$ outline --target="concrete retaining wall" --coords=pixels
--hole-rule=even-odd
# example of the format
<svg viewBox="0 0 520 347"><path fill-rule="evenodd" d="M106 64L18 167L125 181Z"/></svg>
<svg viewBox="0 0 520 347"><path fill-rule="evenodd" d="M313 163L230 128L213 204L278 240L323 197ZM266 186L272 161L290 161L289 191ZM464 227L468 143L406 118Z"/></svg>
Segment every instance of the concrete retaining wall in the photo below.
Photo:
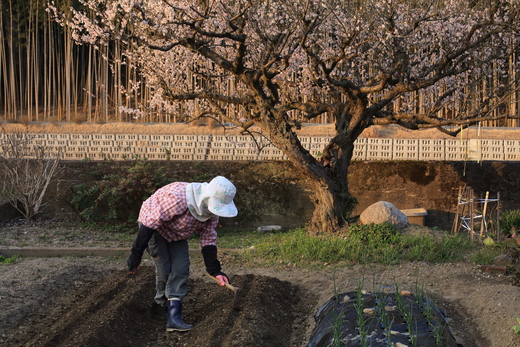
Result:
<svg viewBox="0 0 520 347"><path fill-rule="evenodd" d="M287 160L286 156L272 144L265 140L259 143L263 150L258 150L257 143L249 136L193 135L155 135L133 134L34 134L27 135L31 144L45 146L52 152L60 152L63 160L81 160L85 159L96 160L124 160L142 158L150 160L193 160L197 161L210 160ZM452 139L403 139L381 138L358 138L355 143L354 160L403 160L426 161L461 161L465 160L488 161L520 161L520 140L510 140L472 139L468 140ZM305 148L316 157L321 156L322 150L330 140L330 137L300 137L300 139ZM0 133L0 141L11 134Z"/></svg>

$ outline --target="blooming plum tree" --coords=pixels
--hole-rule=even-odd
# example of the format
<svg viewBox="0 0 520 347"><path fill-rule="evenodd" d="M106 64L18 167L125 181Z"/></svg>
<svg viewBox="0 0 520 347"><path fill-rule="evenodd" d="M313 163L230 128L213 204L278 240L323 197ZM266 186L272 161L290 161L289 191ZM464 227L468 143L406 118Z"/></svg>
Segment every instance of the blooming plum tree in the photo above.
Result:
<svg viewBox="0 0 520 347"><path fill-rule="evenodd" d="M353 154L354 142L365 129L373 125L396 124L409 129L433 128L454 135L463 128L481 121L518 116L518 112L495 112L518 87L519 0L438 0L434 1L400 0L282 0L263 1L243 0L216 1L212 0L84 0L84 10L71 9L65 15L51 5L58 21L70 27L76 41L101 46L116 40L126 44L126 62L138 66L147 83L153 86L152 106L165 112L179 113L179 103L191 119L203 116L217 117L227 123L234 123L245 131L260 129L292 162L314 182L315 211L309 226L311 232L333 232L345 224L345 214L353 200L349 192L347 175ZM335 134L319 159L314 158L296 136L302 120L309 120L324 114L328 115L335 121Z"/></svg>

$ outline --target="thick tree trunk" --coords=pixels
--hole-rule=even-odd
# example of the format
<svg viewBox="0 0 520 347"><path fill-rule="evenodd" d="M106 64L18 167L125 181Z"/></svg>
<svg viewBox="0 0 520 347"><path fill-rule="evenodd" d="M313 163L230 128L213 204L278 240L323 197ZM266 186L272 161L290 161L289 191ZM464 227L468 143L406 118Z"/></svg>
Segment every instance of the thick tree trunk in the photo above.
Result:
<svg viewBox="0 0 520 347"><path fill-rule="evenodd" d="M313 214L313 215L308 227L308 231L314 234L336 232L344 225L344 213L347 209L347 205L345 200L338 197L344 196L346 192L341 192L337 187L328 187L319 187L315 190L314 197L315 208Z"/></svg>
<svg viewBox="0 0 520 347"><path fill-rule="evenodd" d="M303 156L297 160L291 159L292 163L306 175L313 183L314 192L313 196L313 200L315 207L312 218L307 228L309 232L315 234L336 232L344 226L356 200L349 192L348 177L348 171L354 148L353 140L346 139L343 135L338 135L324 148L321 161L314 160L311 155L304 152Z"/></svg>
<svg viewBox="0 0 520 347"><path fill-rule="evenodd" d="M273 111L267 113L268 107L262 109L265 113L261 115L255 123L268 133L270 138L288 157L294 166L300 170L313 182L315 211L307 229L310 233L329 233L338 231L344 225L355 200L349 193L348 184L348 171L354 150L354 142L365 127L361 125L354 126L348 121L353 119L352 113L359 119L363 117L364 101L360 100L356 108L340 107L336 119L336 135L323 150L323 154L319 160L313 157L302 145L292 128L288 126L287 115Z"/></svg>
<svg viewBox="0 0 520 347"><path fill-rule="evenodd" d="M351 145L344 149L349 152L327 163L327 159L325 159L325 175L315 180L314 200L315 208L313 215L308 227L309 233L325 233L336 232L344 226L352 210L355 199L349 192L348 177L348 168L352 154L350 150ZM325 154L330 147L335 147L332 142L324 151Z"/></svg>

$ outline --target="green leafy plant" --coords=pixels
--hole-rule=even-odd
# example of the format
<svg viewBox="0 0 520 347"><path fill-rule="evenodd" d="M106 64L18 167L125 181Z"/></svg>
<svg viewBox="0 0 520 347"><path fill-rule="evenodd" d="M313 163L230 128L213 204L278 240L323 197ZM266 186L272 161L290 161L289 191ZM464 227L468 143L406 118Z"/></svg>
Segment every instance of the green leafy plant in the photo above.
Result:
<svg viewBox="0 0 520 347"><path fill-rule="evenodd" d="M431 322L433 318L434 309L432 305L430 300L428 298L424 298L424 315L428 322Z"/></svg>
<svg viewBox="0 0 520 347"><path fill-rule="evenodd" d="M332 315L333 323L332 330L333 328L333 347L341 347L342 343L341 338L342 331L343 317L344 312L341 310L337 311L335 307L333 307Z"/></svg>
<svg viewBox="0 0 520 347"><path fill-rule="evenodd" d="M418 279L416 279L415 286L415 294L416 302L419 306L423 305L423 301L425 293L424 286L421 286L419 283Z"/></svg>
<svg viewBox="0 0 520 347"><path fill-rule="evenodd" d="M385 285L381 282L373 283L374 292L366 292L364 288L364 278L358 280L355 291L342 294L338 294L336 283L335 272L333 272L333 285L334 296L319 310L318 329L321 341L325 341L324 329L326 328L326 341L329 341L331 346L354 345L364 347L376 345L381 346L405 346L416 347L420 344L426 346L451 346L455 341L442 315L417 279L415 285L418 296L414 296L410 291L399 291L399 284L394 277L394 286Z"/></svg>
<svg viewBox="0 0 520 347"><path fill-rule="evenodd" d="M368 339L368 333L370 329L369 319L364 319L363 313L364 307L363 288L364 284L364 280L358 281L358 283L354 305L355 311L356 309L357 323L358 327L360 336L360 343L361 347L367 347L369 342Z"/></svg>
<svg viewBox="0 0 520 347"><path fill-rule="evenodd" d="M411 341L413 347L417 347L417 338L416 329L417 321L414 327L413 312L413 307L411 304L408 308L405 303L399 289L399 283L394 279L395 296L397 304L399 310L403 316L404 320L406 323L410 338L410 343Z"/></svg>
<svg viewBox="0 0 520 347"><path fill-rule="evenodd" d="M520 335L520 317L517 317L517 322L519 323L518 325L514 325L512 328L515 332L516 334Z"/></svg>
<svg viewBox="0 0 520 347"><path fill-rule="evenodd" d="M471 259L474 263L479 264L491 264L494 258L502 253L502 248L500 247L481 247L481 248L476 251L476 252L472 254Z"/></svg>
<svg viewBox="0 0 520 347"><path fill-rule="evenodd" d="M392 346L392 337L391 330L393 322L389 318L386 309L387 295L383 292L378 292L376 296L377 296L377 310L381 320L382 327L385 331L386 336L387 340L387 346Z"/></svg>
<svg viewBox="0 0 520 347"><path fill-rule="evenodd" d="M400 299L398 302L398 306L400 311L403 315L406 323L409 334L410 341L412 345L412 347L416 347L418 342L417 337L417 322L413 318L413 307L414 306L410 305L408 310L407 307L404 303L401 296L396 292L396 297Z"/></svg>
<svg viewBox="0 0 520 347"><path fill-rule="evenodd" d="M383 243L397 243L401 240L401 235L397 229L392 225L388 223L384 223L378 224L371 223L369 224L356 224L349 227L347 231L347 234L350 239L356 239L364 243L380 244Z"/></svg>
<svg viewBox="0 0 520 347"><path fill-rule="evenodd" d="M501 214L500 223L500 228L503 234L507 235L511 234L511 230L514 228L516 229L520 229L520 210L511 210L509 211L505 211Z"/></svg>
<svg viewBox="0 0 520 347"><path fill-rule="evenodd" d="M20 261L23 258L19 255L15 255L11 257L4 257L0 255L0 264L14 264Z"/></svg>
<svg viewBox="0 0 520 347"><path fill-rule="evenodd" d="M70 187L65 199L75 210L84 221L98 222L107 221L132 222L136 220L142 202L151 195L154 191L168 182L165 170L161 167L157 167L145 160L136 160L130 165L117 165L102 163L91 173L91 178L88 182Z"/></svg>
<svg viewBox="0 0 520 347"><path fill-rule="evenodd" d="M344 311L340 309L339 311L337 310L335 304L332 309L332 316L333 322L332 326L333 332L333 347L341 347L341 339L343 319ZM339 295L338 290L336 284L336 277L334 272L333 277L333 285L334 297L336 301L339 301Z"/></svg>

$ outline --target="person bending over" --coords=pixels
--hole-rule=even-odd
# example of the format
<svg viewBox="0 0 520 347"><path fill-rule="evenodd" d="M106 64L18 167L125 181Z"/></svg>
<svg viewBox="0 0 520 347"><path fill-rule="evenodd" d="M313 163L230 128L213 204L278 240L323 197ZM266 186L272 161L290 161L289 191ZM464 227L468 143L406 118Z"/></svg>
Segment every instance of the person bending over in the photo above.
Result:
<svg viewBox="0 0 520 347"><path fill-rule="evenodd" d="M233 201L237 188L226 178L218 175L208 183L197 183L175 182L158 189L155 193L142 204L138 220L139 224L138 234L132 245L131 252L127 262L130 273L135 274L139 269L143 253L145 248L153 258L156 272L156 290L155 301L164 308L167 320L166 327L167 332L189 330L194 326L184 323L182 316L182 309L183 299L187 293L187 280L189 276L189 250L187 241L197 231L200 235L200 241L204 262L208 273L220 280L222 286L229 282L227 275L222 272L221 265L217 257L217 250L216 241L217 237L216 228L220 217L234 217L239 213Z"/></svg>

